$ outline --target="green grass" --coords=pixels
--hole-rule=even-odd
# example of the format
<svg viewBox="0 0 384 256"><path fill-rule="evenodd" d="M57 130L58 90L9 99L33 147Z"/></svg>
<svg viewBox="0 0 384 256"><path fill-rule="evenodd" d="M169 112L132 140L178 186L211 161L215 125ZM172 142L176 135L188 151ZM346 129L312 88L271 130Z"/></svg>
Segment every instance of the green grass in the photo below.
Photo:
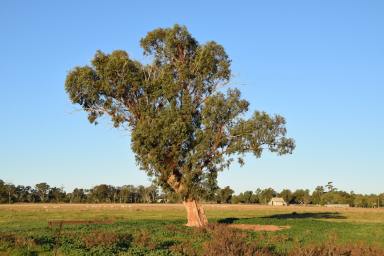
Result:
<svg viewBox="0 0 384 256"><path fill-rule="evenodd" d="M113 255L125 253L124 255L179 255L173 248L189 246L191 251L202 254L203 246L210 238L209 232L190 228L184 226L186 214L182 205L44 205L0 205L0 255L52 255L56 251L58 255ZM283 207L220 205L206 205L205 207L210 223L222 222L226 223L263 224L282 226L289 226L291 228L275 232L261 232L245 231L248 235L248 242L255 243L272 248L274 252L282 254L286 253L295 246L301 246L324 243L331 239L338 243L356 243L373 244L384 248L384 210L372 209L332 209L316 207ZM65 225L58 235L58 228L48 228L47 221L53 219L80 220L115 220L114 224L72 225ZM96 245L91 248L84 245L86 239L101 233L101 246ZM124 237L124 243L112 243L108 245L102 244L104 240L109 240L103 236L115 236Z"/></svg>

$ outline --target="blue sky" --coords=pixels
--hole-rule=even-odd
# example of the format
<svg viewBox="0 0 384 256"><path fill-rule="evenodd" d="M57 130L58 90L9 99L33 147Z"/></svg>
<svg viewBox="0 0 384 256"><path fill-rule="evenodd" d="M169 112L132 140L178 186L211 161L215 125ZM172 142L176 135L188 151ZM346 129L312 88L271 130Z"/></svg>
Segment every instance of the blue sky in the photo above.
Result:
<svg viewBox="0 0 384 256"><path fill-rule="evenodd" d="M195 38L201 42L213 40L223 45L232 60L233 79L232 85L238 87L251 104L250 110L264 110L270 113L279 113L287 118L288 134L296 139L297 148L293 155L281 157L266 153L260 160L248 155L246 165L241 168L236 165L219 175L220 186L231 185L237 192L270 186L278 190L285 188L313 188L332 180L338 189L363 193L384 192L384 113L384 1L376 1L160 1L5 1L0 2L0 93L0 179L18 184L35 184L42 181L70 190L78 186L88 187L99 183L118 184L149 184L148 178L136 165L130 146L130 136L126 131L113 129L107 119L96 127L89 124L84 113L70 103L64 89L66 73L75 66L88 64L97 49L107 52L117 49L125 49L134 59L144 60L138 40L154 28L171 26L176 23L186 25Z"/></svg>

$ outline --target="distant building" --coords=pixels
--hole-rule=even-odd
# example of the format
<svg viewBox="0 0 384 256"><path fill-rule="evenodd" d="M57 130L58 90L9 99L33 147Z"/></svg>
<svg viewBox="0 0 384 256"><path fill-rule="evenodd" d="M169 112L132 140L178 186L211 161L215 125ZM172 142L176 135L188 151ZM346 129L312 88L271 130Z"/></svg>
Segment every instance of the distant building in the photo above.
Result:
<svg viewBox="0 0 384 256"><path fill-rule="evenodd" d="M268 205L275 206L287 206L287 204L284 200L283 198L279 197L273 197L268 204Z"/></svg>

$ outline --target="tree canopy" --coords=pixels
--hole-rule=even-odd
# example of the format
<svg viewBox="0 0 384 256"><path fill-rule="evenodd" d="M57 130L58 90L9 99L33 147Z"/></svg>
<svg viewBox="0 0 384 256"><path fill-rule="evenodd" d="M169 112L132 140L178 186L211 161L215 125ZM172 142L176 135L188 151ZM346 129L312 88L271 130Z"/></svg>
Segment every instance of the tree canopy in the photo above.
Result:
<svg viewBox="0 0 384 256"><path fill-rule="evenodd" d="M279 115L272 116L264 112L257 111L248 119L243 116L248 110L249 102L241 98L239 89L228 89L225 93L220 89L229 82L231 77L230 60L223 47L212 41L201 44L189 33L186 27L177 25L170 28L159 28L148 33L140 42L144 55L149 57L149 63L141 63L133 59L124 50L116 50L109 54L97 51L90 65L73 68L67 75L65 88L72 102L81 106L88 114L88 118L91 123L96 123L104 114L110 117L115 127L123 127L131 131L131 146L139 166L163 188L180 194L185 200L198 198L207 191L207 184L215 184L218 172L229 166L236 158L243 164L242 156L247 153L253 153L255 157L260 157L265 149L280 155L291 153L295 147L294 140L286 137L285 119Z"/></svg>

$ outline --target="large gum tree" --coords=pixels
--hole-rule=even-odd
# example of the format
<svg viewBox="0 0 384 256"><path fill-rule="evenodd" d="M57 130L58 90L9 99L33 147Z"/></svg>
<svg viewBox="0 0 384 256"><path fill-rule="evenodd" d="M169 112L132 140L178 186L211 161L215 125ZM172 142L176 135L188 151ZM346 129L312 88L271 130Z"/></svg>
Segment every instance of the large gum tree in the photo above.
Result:
<svg viewBox="0 0 384 256"><path fill-rule="evenodd" d="M123 127L131 132L131 146L139 166L159 185L165 190L172 191L179 194L182 198L187 211L188 226L201 227L208 223L203 209L198 201L216 181L218 172L228 167L235 158L242 164L244 154L251 153L259 159L265 149L280 155L291 153L295 147L293 139L286 137L285 119L280 115L271 116L264 112L256 112L249 118L244 117L250 103L240 97L240 91L236 89L228 89L225 94L221 88L228 83L231 77L230 60L222 46L213 41L201 45L195 40L184 26L176 25L170 28L159 28L148 33L139 43L150 60L147 64L131 59L124 50L116 50L109 54L97 51L89 66L74 67L66 77L65 88L72 102L81 106L88 114L88 118L91 123L97 123L97 119L105 115L110 117L115 127Z"/></svg>

